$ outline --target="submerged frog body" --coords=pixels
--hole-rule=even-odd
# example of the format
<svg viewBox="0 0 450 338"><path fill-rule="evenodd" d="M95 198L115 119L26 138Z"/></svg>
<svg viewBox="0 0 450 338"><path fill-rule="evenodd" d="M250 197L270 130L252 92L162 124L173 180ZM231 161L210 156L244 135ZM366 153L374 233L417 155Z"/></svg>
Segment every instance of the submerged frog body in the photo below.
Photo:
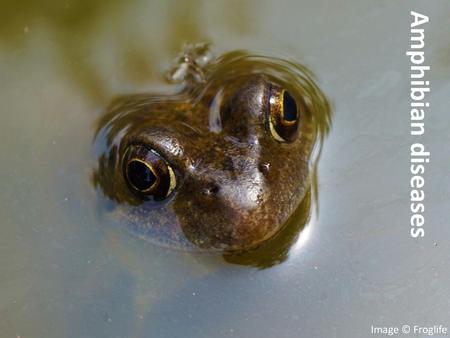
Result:
<svg viewBox="0 0 450 338"><path fill-rule="evenodd" d="M284 225L297 208L309 189L314 149L327 127L321 121L329 117L329 105L307 70L295 64L277 59L254 56L241 52L233 52L201 64L195 60L193 51L188 51L171 78L182 82L175 94L161 95L146 94L123 97L114 101L100 123L97 135L97 148L101 148L98 167L95 171L94 182L115 205L114 212L122 224L140 236L152 242L170 247L193 250L198 249L230 251L251 249L273 237Z"/></svg>

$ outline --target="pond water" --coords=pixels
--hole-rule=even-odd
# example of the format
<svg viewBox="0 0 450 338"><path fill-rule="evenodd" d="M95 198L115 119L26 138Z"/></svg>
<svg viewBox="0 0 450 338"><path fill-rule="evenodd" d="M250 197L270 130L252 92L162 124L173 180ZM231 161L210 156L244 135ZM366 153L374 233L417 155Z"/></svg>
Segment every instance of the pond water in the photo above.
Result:
<svg viewBox="0 0 450 338"><path fill-rule="evenodd" d="M449 4L444 1L351 1L344 4L323 0L267 2L141 1L67 1L5 1L0 1L0 97L2 119L0 125L0 327L1 337L339 337L370 337L370 325L435 324L449 325L450 253L448 148L450 120L447 110L450 76ZM162 77L185 42L211 41L216 55L229 50L243 49L296 60L308 66L316 75L318 83L334 106L333 128L325 142L318 170L318 209L283 263L264 270L226 263L222 258L166 250L134 237L110 224L98 209L98 195L91 183L92 170L96 164L92 144L98 119L112 98L121 94L168 90ZM427 78L431 83L430 106L423 142L432 154L426 173L426 236L420 240L410 238L409 181L409 62L404 52L409 49L410 9L425 13L432 19L426 27L427 62L432 66Z"/></svg>

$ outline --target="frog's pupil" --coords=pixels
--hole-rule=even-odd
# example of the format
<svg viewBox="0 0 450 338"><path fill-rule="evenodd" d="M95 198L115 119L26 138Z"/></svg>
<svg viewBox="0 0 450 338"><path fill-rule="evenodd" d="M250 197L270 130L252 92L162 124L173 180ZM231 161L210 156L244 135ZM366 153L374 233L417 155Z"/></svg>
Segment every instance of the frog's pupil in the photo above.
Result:
<svg viewBox="0 0 450 338"><path fill-rule="evenodd" d="M128 163L127 174L129 180L132 185L138 190L143 191L150 189L156 181L156 177L150 169L145 163L135 160Z"/></svg>
<svg viewBox="0 0 450 338"><path fill-rule="evenodd" d="M297 108L296 103L293 97L286 91L284 91L283 96L283 115L285 120L291 122L296 120L297 118Z"/></svg>

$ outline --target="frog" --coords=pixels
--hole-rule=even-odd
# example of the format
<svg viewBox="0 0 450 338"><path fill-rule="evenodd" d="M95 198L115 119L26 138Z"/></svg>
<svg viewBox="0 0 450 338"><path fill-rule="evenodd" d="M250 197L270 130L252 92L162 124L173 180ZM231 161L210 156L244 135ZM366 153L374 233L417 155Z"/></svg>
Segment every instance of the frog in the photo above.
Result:
<svg viewBox="0 0 450 338"><path fill-rule="evenodd" d="M227 52L214 58L208 45L201 44L186 47L167 76L173 88L170 92L130 94L115 98L98 121L95 138L97 153L97 165L94 170L93 181L100 194L109 202L110 212L121 226L147 241L169 248L192 251L232 253L252 251L277 236L311 190L313 172L323 138L327 131L331 112L330 105L311 72L304 66L289 60L261 55L239 50Z"/></svg>

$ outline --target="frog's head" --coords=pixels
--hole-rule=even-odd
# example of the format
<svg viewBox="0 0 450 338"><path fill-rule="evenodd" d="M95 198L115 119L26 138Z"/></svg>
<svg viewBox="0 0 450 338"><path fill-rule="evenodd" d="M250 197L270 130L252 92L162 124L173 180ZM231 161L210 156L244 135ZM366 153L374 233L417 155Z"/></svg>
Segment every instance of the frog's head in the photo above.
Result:
<svg viewBox="0 0 450 338"><path fill-rule="evenodd" d="M273 236L283 225L299 204L309 187L311 156L319 131L313 114L329 111L327 102L304 69L281 61L234 53L225 56L208 66L206 81L188 82L178 94L164 96L144 95L123 98L115 102L102 121L99 135L107 141L107 151L102 154L95 178L106 195L120 204L122 219L143 236L153 241L173 246L228 250L238 250L250 248Z"/></svg>

